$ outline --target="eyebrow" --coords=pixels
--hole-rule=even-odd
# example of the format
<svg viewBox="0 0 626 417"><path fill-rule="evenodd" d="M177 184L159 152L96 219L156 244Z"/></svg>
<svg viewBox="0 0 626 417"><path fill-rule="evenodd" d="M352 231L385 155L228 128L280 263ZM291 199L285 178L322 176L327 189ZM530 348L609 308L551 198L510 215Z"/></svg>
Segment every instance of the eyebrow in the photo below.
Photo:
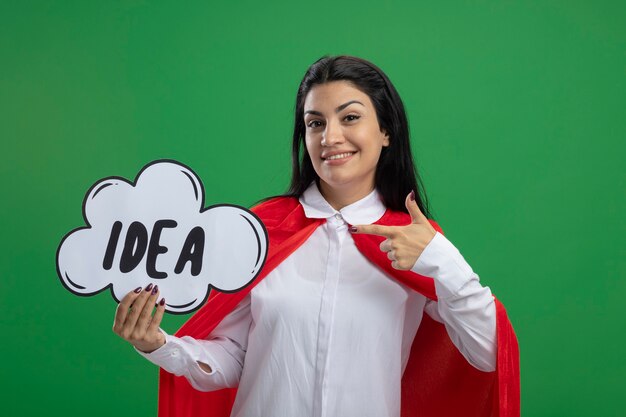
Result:
<svg viewBox="0 0 626 417"><path fill-rule="evenodd" d="M339 106L335 109L335 113L338 113L344 109L351 104L356 103L361 105L365 107L360 101L356 100L351 100ZM320 116L322 116L322 113L318 111L314 110L308 110L304 112L304 115L308 114L308 113Z"/></svg>

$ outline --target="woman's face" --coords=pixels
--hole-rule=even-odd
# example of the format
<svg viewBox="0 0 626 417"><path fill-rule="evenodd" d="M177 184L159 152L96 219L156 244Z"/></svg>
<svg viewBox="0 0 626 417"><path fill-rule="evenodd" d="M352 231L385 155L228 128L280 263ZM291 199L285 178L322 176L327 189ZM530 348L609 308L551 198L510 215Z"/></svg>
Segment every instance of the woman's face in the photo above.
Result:
<svg viewBox="0 0 626 417"><path fill-rule="evenodd" d="M306 96L304 106L305 139L306 147L314 168L320 178L322 191L340 191L365 195L374 188L375 174L377 164L382 148L389 145L388 133L381 132L375 109L368 95L346 81L333 81L323 84L314 86Z"/></svg>

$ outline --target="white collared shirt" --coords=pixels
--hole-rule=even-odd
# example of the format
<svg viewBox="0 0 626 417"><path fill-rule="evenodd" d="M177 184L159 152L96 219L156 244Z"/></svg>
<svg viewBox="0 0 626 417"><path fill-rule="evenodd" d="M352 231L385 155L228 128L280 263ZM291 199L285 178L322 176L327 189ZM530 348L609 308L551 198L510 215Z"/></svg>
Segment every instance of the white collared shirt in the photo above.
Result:
<svg viewBox="0 0 626 417"><path fill-rule="evenodd" d="M424 312L444 324L453 342L470 363L481 370L493 371L496 363L496 332L495 305L489 288L481 286L477 276L452 244L438 231L411 270L434 278L439 302L430 300L386 275L359 252L349 234L348 224L370 224L381 218L386 210L376 190L360 200L338 211L332 208L313 182L300 199L307 217L327 219L307 241L269 274L218 326L205 341L186 336L181 338L166 334L166 344L149 354L137 351L151 361L171 373L186 377L196 389L206 391L239 386L231 416L236 417L335 417L400 417L401 379L413 341ZM201 369L198 362L206 363L213 370L210 374Z"/></svg>

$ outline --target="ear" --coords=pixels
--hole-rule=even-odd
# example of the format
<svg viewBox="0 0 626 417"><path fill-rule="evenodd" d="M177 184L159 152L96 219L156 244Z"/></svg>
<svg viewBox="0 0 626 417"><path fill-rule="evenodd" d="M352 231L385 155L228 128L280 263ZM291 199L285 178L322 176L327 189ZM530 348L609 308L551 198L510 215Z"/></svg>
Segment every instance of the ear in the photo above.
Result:
<svg viewBox="0 0 626 417"><path fill-rule="evenodd" d="M389 134L385 131L384 130L382 131L383 135L383 147L388 147L390 144Z"/></svg>

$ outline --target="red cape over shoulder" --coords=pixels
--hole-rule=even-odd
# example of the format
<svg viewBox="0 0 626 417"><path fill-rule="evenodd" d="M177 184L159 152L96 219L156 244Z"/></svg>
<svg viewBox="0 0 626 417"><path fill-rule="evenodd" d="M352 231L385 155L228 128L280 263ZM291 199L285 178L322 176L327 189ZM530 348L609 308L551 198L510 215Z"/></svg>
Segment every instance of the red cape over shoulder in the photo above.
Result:
<svg viewBox="0 0 626 417"><path fill-rule="evenodd" d="M518 417L520 412L519 353L516 337L503 305L496 299L497 329L497 368L495 372L481 372L469 364L452 343L443 325L424 315L413 343L409 359L402 380L401 417L425 416L430 417L462 416L467 417ZM269 238L269 251L263 270L251 284L236 293L212 292L206 304L180 328L176 335L180 337L187 335L197 338L206 338L227 314L231 312L250 291L277 266L300 246L326 220L307 218L298 200L294 198L280 197L265 202L251 209L265 224ZM194 389L184 377L178 377L160 369L159 396L159 417L229 417L236 394L236 388L203 393ZM393 269L385 253L380 251L379 245L383 238L379 236L354 234L353 238L358 249L369 259L392 277L431 299L437 300L433 279L410 272ZM410 216L406 213L387 210L377 224L390 225L405 225L410 223ZM444 233L435 222L430 221L437 231Z"/></svg>

